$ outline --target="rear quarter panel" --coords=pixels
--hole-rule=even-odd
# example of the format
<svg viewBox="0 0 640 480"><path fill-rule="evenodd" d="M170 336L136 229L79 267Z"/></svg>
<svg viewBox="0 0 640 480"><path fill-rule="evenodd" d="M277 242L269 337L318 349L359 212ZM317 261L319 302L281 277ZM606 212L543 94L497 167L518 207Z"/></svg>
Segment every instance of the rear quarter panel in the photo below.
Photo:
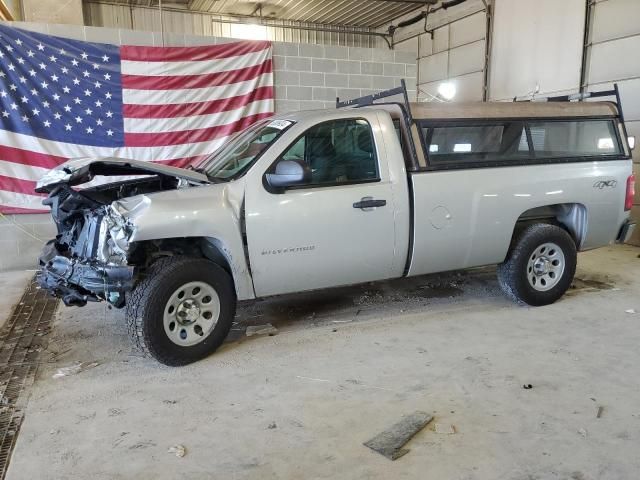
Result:
<svg viewBox="0 0 640 480"><path fill-rule="evenodd" d="M626 182L632 168L631 160L590 162L423 172L412 174L414 202L414 253L408 275L415 275L498 263L502 262L507 254L517 220L527 210L538 207L560 204L579 204L585 206L587 217L586 233L577 247L581 250L599 247L614 241L622 223L629 214L624 209ZM615 186L601 188L595 184L601 181L615 180Z"/></svg>

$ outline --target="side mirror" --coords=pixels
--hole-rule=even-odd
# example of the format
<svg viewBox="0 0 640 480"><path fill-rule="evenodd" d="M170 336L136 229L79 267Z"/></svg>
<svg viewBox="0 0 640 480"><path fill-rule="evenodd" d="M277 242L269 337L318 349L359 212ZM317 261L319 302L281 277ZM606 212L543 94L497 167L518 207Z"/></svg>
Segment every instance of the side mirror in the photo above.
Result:
<svg viewBox="0 0 640 480"><path fill-rule="evenodd" d="M275 166L273 173L266 173L266 180L269 186L276 188L284 188L292 186L304 184L309 182L311 176L311 172L308 166L301 161L289 160L280 160Z"/></svg>
<svg viewBox="0 0 640 480"><path fill-rule="evenodd" d="M630 150L634 150L635 146L635 136L629 136L628 138L628 142Z"/></svg>

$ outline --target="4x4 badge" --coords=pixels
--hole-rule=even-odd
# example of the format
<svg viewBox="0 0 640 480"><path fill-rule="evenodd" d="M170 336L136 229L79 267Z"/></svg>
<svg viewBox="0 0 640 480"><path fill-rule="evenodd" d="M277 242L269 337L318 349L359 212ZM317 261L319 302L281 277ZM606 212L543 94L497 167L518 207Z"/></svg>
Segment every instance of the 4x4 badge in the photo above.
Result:
<svg viewBox="0 0 640 480"><path fill-rule="evenodd" d="M617 184L617 180L606 180L608 181L601 180L603 181L598 181L594 183L593 187L595 188L602 189L606 187L611 188L615 188Z"/></svg>

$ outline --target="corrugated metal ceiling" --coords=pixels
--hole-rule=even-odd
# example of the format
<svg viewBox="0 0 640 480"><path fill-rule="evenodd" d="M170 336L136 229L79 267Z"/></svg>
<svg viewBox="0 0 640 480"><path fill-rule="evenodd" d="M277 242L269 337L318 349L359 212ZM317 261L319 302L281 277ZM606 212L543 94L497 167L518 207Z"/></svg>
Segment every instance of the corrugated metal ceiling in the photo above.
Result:
<svg viewBox="0 0 640 480"><path fill-rule="evenodd" d="M193 11L225 15L258 16L262 15L266 19L272 19L296 21L346 26L354 26L375 28L388 23L395 19L424 5L420 0L322 0L267 0L263 2L242 0L162 0L163 7L174 9L187 9ZM158 7L158 0L110 0L103 3L111 3L140 5L154 7Z"/></svg>

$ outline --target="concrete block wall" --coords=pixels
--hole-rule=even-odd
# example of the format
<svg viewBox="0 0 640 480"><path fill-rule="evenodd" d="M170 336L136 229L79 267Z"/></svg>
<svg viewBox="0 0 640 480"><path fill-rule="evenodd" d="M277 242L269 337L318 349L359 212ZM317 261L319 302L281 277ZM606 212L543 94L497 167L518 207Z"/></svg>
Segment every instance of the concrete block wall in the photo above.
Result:
<svg viewBox="0 0 640 480"><path fill-rule="evenodd" d="M401 78L406 80L410 100L414 101L416 96L416 53L397 50L305 44L297 44L276 42L273 47L274 71L274 79L276 91L276 109L277 113L310 109L335 108L335 98L350 99L399 86Z"/></svg>

